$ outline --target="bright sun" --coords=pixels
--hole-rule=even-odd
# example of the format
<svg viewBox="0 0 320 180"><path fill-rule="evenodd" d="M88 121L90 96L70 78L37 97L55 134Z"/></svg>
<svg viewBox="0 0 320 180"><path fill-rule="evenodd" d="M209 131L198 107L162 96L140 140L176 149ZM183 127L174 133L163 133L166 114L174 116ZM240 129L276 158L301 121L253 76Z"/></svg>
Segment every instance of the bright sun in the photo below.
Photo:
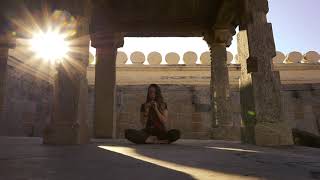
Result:
<svg viewBox="0 0 320 180"><path fill-rule="evenodd" d="M62 34L57 33L59 32L49 31L47 32L42 32L34 35L30 42L31 46L31 50L36 53L37 57L38 57L51 62L61 61L68 55L66 54L70 51L69 45L65 38L67 38Z"/></svg>

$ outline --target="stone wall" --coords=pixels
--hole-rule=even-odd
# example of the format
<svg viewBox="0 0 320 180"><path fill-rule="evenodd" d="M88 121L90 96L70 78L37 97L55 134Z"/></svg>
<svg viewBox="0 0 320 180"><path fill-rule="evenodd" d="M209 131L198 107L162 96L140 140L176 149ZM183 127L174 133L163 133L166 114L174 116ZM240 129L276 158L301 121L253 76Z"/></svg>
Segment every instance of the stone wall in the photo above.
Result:
<svg viewBox="0 0 320 180"><path fill-rule="evenodd" d="M5 104L6 110L1 119L0 135L13 136L42 136L42 131L45 125L46 121L48 121L50 117L50 111L52 92L52 85L48 82L44 80L40 79L33 75L29 73L24 72L17 68L12 66L8 66L7 84L7 88Z"/></svg>
<svg viewBox="0 0 320 180"><path fill-rule="evenodd" d="M179 85L161 84L164 98L168 105L169 113L169 120L166 125L170 129L174 128L182 131L183 138L187 138L206 139L210 138L211 123L210 112L211 108L209 98L210 100L209 85ZM288 121L292 128L296 128L320 135L320 84L301 84L299 85L282 85L282 90L281 92L282 98L283 118ZM116 137L120 138L124 137L123 131L128 128L140 129L142 127L139 120L139 115L140 105L145 102L147 89L148 85L121 85L117 86L116 111ZM232 108L232 120L234 127L241 127L241 116L239 90L233 87L231 92ZM89 118L90 126L93 127L93 109L94 87L91 85L89 92L90 103L89 104Z"/></svg>
<svg viewBox="0 0 320 180"><path fill-rule="evenodd" d="M209 135L211 124L209 98L209 91L208 87L187 85L161 85L165 102L167 102L169 111L169 120L166 125L170 129L181 129L184 138L207 138ZM140 122L140 105L146 101L146 90L149 85L125 85L123 86L117 86L116 111L116 137L123 137L123 131L128 128L139 129L143 128ZM92 128L93 107L93 103L89 103L90 124ZM94 93L92 85L89 92L90 102L93 102Z"/></svg>
<svg viewBox="0 0 320 180"><path fill-rule="evenodd" d="M9 51L9 58L7 68L8 68L7 75L6 88L5 111L0 119L1 120L0 135L11 136L41 136L46 122L50 120L51 100L53 91L52 86L52 75L51 77L52 68L46 63L38 60L30 59L31 55L26 54L22 47L18 47L15 49Z"/></svg>
<svg viewBox="0 0 320 180"><path fill-rule="evenodd" d="M167 64L159 64L163 60L160 54L154 53L148 59L149 66L145 64L144 54L136 53L130 56L131 64L124 64L128 59L126 54L119 53L117 60L116 127L116 137L123 137L123 130L127 128L142 128L139 121L139 112L141 103L145 102L147 86L152 83L157 83L161 86L165 100L168 104L169 110L169 117L168 128L177 128L183 132L183 138L197 138L206 139L210 137L211 122L210 113L210 94L209 90L210 76L209 56L207 52L199 56L202 64L196 64L197 58L193 53L189 52L183 57L185 64L178 64L180 57L173 53L166 55ZM52 91L52 75L54 71L50 66L39 66L38 62L21 61L26 56L15 50L10 55L8 66L6 112L0 126L0 135L21 136L41 136L44 125L50 119ZM320 119L320 71L319 54L315 52L308 52L304 56L300 53L295 52L285 55L279 52L274 59L274 69L280 71L282 87L282 98L283 118L289 122L291 126L311 132L319 135ZM236 57L229 53L229 71L231 90L232 108L233 112L232 119L234 127L240 127L241 123L239 91L238 84L240 68L237 64ZM88 68L88 79L89 85L88 122L93 133L94 94L94 64Z"/></svg>
<svg viewBox="0 0 320 180"><path fill-rule="evenodd" d="M320 135L320 83L316 84L311 84L289 85L282 85L282 106L284 114L283 113L284 118L290 123L291 127L296 128L310 132L317 135Z"/></svg>

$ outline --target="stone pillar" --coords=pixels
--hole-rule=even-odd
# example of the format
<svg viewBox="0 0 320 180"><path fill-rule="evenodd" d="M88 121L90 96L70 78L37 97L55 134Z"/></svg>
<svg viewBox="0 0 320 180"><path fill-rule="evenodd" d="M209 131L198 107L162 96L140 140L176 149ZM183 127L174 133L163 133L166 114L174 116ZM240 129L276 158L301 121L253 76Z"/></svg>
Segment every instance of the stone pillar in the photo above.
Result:
<svg viewBox="0 0 320 180"><path fill-rule="evenodd" d="M78 52L70 52L69 57L56 66L56 73L54 77L54 87L53 102L51 120L45 129L44 134L43 143L46 144L67 145L74 144L82 144L89 143L90 139L87 117L88 82L86 77L89 58L89 48L90 40L89 35L84 35L81 31L81 26L80 25L77 37L73 41L72 48L76 48Z"/></svg>
<svg viewBox="0 0 320 180"><path fill-rule="evenodd" d="M239 135L235 133L240 131L235 130L233 126L231 114L232 114L231 107L230 93L229 76L228 68L227 63L227 52L226 48L231 45L232 36L233 34L231 29L215 29L212 34L208 34L205 38L210 48L212 61L211 62L211 101L213 126L212 135L212 139L218 139L231 140L238 139Z"/></svg>
<svg viewBox="0 0 320 180"><path fill-rule="evenodd" d="M108 33L110 34L104 33L106 34L97 34L91 35L92 42L92 46L96 47L96 56L95 83L95 105L94 128L94 136L97 138L115 138L115 122L116 118L115 109L115 103L116 81L116 62L117 48L123 45L123 39L120 35L119 38L116 34Z"/></svg>
<svg viewBox="0 0 320 180"><path fill-rule="evenodd" d="M268 11L268 4L267 0L246 0L246 7L244 10L242 20L240 27L240 31L238 35L238 55L241 66L240 89L240 94L242 114L242 122L243 126L242 131L242 142L259 145L288 145L293 144L292 139L292 133L284 119L281 119L281 102L280 91L281 85L279 72L273 71L272 60L276 55L275 47L272 29L272 25L267 22L266 15Z"/></svg>
<svg viewBox="0 0 320 180"><path fill-rule="evenodd" d="M10 38L5 35L1 35L0 33L0 122L4 116L5 110L4 104L6 91L7 70L7 64L9 52L10 47L11 48L13 48L15 43Z"/></svg>

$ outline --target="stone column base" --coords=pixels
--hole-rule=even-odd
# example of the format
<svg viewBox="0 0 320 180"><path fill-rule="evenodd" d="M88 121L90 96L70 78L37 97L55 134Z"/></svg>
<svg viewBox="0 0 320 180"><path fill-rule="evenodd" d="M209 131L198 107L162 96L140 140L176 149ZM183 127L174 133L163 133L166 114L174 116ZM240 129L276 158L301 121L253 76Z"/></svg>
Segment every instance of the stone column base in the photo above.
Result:
<svg viewBox="0 0 320 180"><path fill-rule="evenodd" d="M255 143L256 145L261 146L271 146L290 145L294 145L293 141L291 128L288 127L290 127L286 122L282 122L274 123L262 122L264 123L257 123L254 129Z"/></svg>
<svg viewBox="0 0 320 180"><path fill-rule="evenodd" d="M242 126L241 129L241 142L244 144L256 144L255 141L255 126L253 125L248 125L246 126Z"/></svg>
<svg viewBox="0 0 320 180"><path fill-rule="evenodd" d="M89 131L88 127L84 126L86 125L81 125L83 126L77 124L73 125L69 124L71 125L50 125L45 128L44 133L43 140L43 144L56 145L69 145L86 144L90 142Z"/></svg>
<svg viewBox="0 0 320 180"><path fill-rule="evenodd" d="M220 126L218 127L214 127L212 130L211 134L211 138L217 140L223 140L236 141L240 141L241 137L241 134L240 127L230 126Z"/></svg>
<svg viewBox="0 0 320 180"><path fill-rule="evenodd" d="M249 125L245 127L241 127L241 139L242 143L250 144L254 144L260 146L271 146L290 145L294 145L293 141L292 132L288 124L284 122L274 123L269 123L265 122L263 123L259 123L254 126L255 125Z"/></svg>

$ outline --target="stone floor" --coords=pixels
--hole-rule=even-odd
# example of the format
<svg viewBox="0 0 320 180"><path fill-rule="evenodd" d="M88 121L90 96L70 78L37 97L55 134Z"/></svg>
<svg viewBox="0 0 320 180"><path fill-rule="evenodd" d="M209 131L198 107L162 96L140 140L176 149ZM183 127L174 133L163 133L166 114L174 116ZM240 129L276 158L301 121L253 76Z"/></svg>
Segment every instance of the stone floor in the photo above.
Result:
<svg viewBox="0 0 320 180"><path fill-rule="evenodd" d="M75 146L53 146L41 145L41 138L24 138L0 137L0 180L92 180L101 179L105 180L128 179L135 180L150 179L154 180L161 179L172 179L176 180L193 179L279 179L283 180L288 179L320 179L320 149L293 146L272 148L243 145L237 142L190 140L181 140L174 144L170 145L135 145L123 140L92 140L92 144Z"/></svg>

